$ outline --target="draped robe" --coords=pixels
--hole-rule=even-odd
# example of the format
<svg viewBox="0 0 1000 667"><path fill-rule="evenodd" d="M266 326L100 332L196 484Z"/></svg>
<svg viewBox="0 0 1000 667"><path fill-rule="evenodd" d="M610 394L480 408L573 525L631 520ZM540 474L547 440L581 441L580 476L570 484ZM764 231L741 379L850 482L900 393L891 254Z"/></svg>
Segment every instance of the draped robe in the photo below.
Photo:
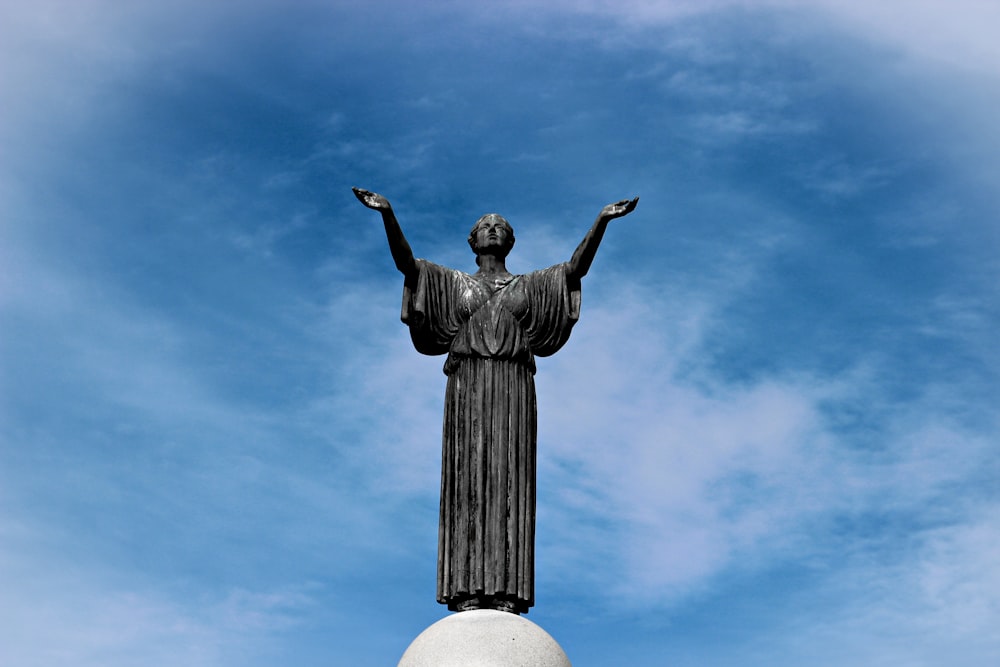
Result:
<svg viewBox="0 0 1000 667"><path fill-rule="evenodd" d="M447 379L443 426L437 600L451 608L474 595L508 601L521 613L534 604L534 550L537 423L534 381L535 357L552 355L566 342L579 315L580 286L569 281L565 264L495 281L417 259L417 278L404 284L402 321L407 324L415 347L421 354L448 354L444 369Z"/></svg>

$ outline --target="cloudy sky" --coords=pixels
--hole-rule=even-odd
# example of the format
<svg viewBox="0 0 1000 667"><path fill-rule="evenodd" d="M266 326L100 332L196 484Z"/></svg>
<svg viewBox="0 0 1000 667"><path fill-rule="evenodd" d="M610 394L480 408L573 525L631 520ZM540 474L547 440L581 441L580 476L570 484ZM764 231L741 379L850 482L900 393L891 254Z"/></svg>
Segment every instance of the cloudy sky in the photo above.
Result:
<svg viewBox="0 0 1000 667"><path fill-rule="evenodd" d="M1000 663L1000 296L1000 9L991 2L516 2L495 4L458 2L121 2L3 2L0 20L0 664L18 667L393 665L418 632L447 613L434 600L443 359L416 354L399 319L401 280L391 262L378 216L355 201L349 186L368 187L389 197L417 255L458 269L475 269L465 238L479 214L500 211L518 231L509 267L519 273L566 261L604 203L640 194L636 213L613 223L584 287L583 317L562 352L539 363L537 605L528 616L559 640L576 666L980 666Z"/></svg>

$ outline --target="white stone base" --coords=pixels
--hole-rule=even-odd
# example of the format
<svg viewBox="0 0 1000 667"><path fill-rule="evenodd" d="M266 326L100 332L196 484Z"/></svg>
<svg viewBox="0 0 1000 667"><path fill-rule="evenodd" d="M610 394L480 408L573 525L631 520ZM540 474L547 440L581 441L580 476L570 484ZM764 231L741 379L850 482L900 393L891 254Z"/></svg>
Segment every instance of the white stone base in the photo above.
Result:
<svg viewBox="0 0 1000 667"><path fill-rule="evenodd" d="M426 629L412 642L397 667L571 667L567 656L555 640L539 626L515 614L493 610L471 610L451 614Z"/></svg>

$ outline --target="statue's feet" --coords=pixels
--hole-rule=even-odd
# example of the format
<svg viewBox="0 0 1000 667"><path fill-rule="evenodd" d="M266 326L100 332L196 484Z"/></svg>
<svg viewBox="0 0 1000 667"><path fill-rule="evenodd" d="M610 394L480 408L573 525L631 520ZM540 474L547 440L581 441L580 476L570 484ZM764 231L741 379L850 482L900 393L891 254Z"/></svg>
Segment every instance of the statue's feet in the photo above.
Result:
<svg viewBox="0 0 1000 667"><path fill-rule="evenodd" d="M472 596L459 602L455 603L453 609L458 612L480 609L491 609L516 614L520 613L515 602L510 600L488 596Z"/></svg>
<svg viewBox="0 0 1000 667"><path fill-rule="evenodd" d="M455 611L459 612L485 608L481 597L470 597L455 604Z"/></svg>
<svg viewBox="0 0 1000 667"><path fill-rule="evenodd" d="M511 601L502 599L493 599L490 606L495 610L509 612L509 613L518 614L518 612L515 603Z"/></svg>

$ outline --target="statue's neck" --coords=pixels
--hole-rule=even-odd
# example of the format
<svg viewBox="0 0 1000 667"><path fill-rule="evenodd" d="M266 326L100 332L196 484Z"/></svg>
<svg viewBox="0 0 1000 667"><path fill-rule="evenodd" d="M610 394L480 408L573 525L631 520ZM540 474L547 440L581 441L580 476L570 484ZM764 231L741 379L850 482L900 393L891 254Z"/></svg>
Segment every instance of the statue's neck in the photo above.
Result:
<svg viewBox="0 0 1000 667"><path fill-rule="evenodd" d="M505 258L492 255L488 255L484 254L479 256L479 274L490 276L491 275L507 275L508 273L505 264Z"/></svg>

